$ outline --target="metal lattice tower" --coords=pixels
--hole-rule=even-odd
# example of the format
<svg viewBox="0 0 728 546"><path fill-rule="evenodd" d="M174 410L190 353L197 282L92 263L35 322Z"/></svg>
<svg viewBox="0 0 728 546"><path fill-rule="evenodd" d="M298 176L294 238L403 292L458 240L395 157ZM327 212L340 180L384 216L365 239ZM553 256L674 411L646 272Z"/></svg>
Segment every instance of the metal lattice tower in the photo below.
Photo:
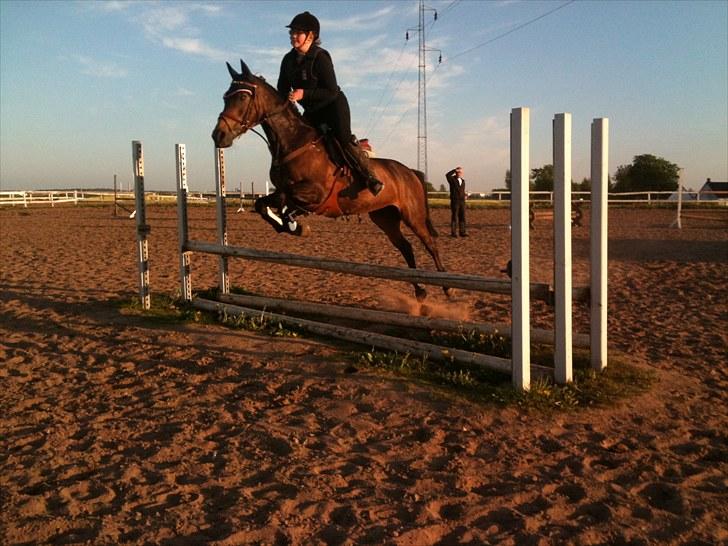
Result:
<svg viewBox="0 0 728 546"><path fill-rule="evenodd" d="M427 166L427 122L426 99L426 59L425 36L424 13L425 9L424 4L424 0L420 0L419 5L419 21L418 25L419 43L418 86L418 125L417 148L417 169L425 173L425 180L429 180Z"/></svg>
<svg viewBox="0 0 728 546"><path fill-rule="evenodd" d="M437 20L437 11L431 8L425 7L424 0L419 0L419 19L418 26L408 30L406 37L409 40L409 30L418 32L419 39L418 87L418 116L417 157L417 169L421 171L425 174L425 180L428 180L427 175L427 119L426 96L426 53L429 51L440 51L436 49L429 49L426 47L425 28L425 11L434 11L434 20Z"/></svg>

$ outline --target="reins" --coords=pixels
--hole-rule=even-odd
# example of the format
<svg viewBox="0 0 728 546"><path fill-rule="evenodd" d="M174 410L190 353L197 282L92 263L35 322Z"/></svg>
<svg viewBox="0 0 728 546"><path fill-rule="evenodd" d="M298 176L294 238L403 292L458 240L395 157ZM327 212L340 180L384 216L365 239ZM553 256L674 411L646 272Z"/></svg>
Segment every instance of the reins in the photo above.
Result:
<svg viewBox="0 0 728 546"><path fill-rule="evenodd" d="M320 141L322 136L293 150L281 159L276 159L279 154L279 150L273 150L270 141L262 134L255 129L247 119L248 112L252 105L256 104L256 85L252 83L240 80L233 80L232 85L237 85L241 87L227 92L224 96L225 99L237 93L248 93L253 99L248 104L245 113L239 119L223 112L219 114L218 119L224 122L232 133L232 128L229 122L233 122L241 127L244 133L249 130L258 136L265 142L273 157L273 163L277 166L283 165L289 162L305 152L307 147L311 146L315 147ZM283 102L279 107L261 117L258 123L270 122L271 119L283 113L289 106L288 102Z"/></svg>

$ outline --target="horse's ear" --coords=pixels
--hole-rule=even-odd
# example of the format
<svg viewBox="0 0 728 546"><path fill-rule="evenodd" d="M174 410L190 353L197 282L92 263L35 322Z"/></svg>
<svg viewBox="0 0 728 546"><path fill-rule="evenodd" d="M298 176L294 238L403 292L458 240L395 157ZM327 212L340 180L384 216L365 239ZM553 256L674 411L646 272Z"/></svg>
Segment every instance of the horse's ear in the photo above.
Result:
<svg viewBox="0 0 728 546"><path fill-rule="evenodd" d="M241 76L234 70L230 64L226 62L227 67L231 77L233 80L237 80L241 79Z"/></svg>
<svg viewBox="0 0 728 546"><path fill-rule="evenodd" d="M251 76L252 76L252 74L250 70L246 64L244 63L242 59L240 59L241 69L241 74L243 78L247 78Z"/></svg>

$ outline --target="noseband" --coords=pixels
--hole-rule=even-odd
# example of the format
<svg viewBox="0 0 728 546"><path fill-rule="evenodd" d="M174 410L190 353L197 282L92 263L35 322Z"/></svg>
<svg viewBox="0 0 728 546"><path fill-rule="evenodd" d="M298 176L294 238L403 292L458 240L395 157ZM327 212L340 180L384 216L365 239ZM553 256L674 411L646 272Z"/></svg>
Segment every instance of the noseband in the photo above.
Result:
<svg viewBox="0 0 728 546"><path fill-rule="evenodd" d="M225 113L224 111L219 114L218 119L223 121L230 132L234 132L230 122L241 127L241 133L243 133L258 123L262 123L282 113L289 105L287 101L272 111L267 113L256 123L252 123L247 118L248 112L256 97L256 92L257 85L246 81L234 80L231 85L231 89L224 94L223 98L227 99L232 96L239 93L246 93L250 95L252 100L248 104L243 116L237 118Z"/></svg>
<svg viewBox="0 0 728 546"><path fill-rule="evenodd" d="M223 121L230 132L233 132L233 127L229 124L232 122L240 126L242 133L248 130L252 125L247 119L247 115L255 96L255 91L256 85L248 82L234 80L231 85L231 89L226 92L222 99L226 100L233 95L240 93L246 93L250 95L252 100L248 102L248 104L243 116L240 119L225 113L224 111L219 114L218 119Z"/></svg>

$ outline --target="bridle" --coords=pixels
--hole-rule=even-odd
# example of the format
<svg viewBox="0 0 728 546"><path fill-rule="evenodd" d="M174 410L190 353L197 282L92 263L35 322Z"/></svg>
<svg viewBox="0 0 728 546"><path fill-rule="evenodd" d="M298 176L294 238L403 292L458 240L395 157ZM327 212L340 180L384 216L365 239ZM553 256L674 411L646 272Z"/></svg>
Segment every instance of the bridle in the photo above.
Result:
<svg viewBox="0 0 728 546"><path fill-rule="evenodd" d="M248 112L255 102L257 97L256 93L257 85L250 82L239 80L233 80L230 87L237 86L235 89L231 89L224 94L223 99L225 100L234 95L240 93L245 93L250 94L251 98L243 115L239 119L224 112L219 113L218 119L223 121L231 133L234 132L230 122L239 126L241 134L250 130L264 140L269 149L271 148L270 144L267 138L253 128L253 124L248 119ZM263 116L256 124L265 122L280 114L289 107L289 103L285 102L277 108Z"/></svg>
<svg viewBox="0 0 728 546"><path fill-rule="evenodd" d="M316 149L323 137L320 136L294 149L281 158L280 142L278 142L275 150L267 138L253 128L254 125L263 124L280 115L286 110L290 108L290 103L286 101L267 113L254 123L249 118L249 112L252 107L258 108L257 99L257 85L249 81L234 79L229 90L222 96L225 101L239 93L247 93L251 97L244 112L239 118L223 112L219 114L218 121L222 121L231 133L235 134L233 127L238 126L241 130L236 134L240 135L250 130L260 137L266 144L271 153L274 166L283 166L304 153L310 148Z"/></svg>
<svg viewBox="0 0 728 546"><path fill-rule="evenodd" d="M256 85L248 82L237 80L232 80L231 89L224 94L223 99L226 100L230 97L239 93L246 93L250 95L252 100L248 101L247 108L241 117L237 118L228 114L224 111L219 114L218 119L224 122L230 132L234 132L230 122L239 125L241 130L240 135L251 128L251 124L247 117L249 111L255 99L255 91ZM233 86L238 86L234 89L232 89Z"/></svg>

